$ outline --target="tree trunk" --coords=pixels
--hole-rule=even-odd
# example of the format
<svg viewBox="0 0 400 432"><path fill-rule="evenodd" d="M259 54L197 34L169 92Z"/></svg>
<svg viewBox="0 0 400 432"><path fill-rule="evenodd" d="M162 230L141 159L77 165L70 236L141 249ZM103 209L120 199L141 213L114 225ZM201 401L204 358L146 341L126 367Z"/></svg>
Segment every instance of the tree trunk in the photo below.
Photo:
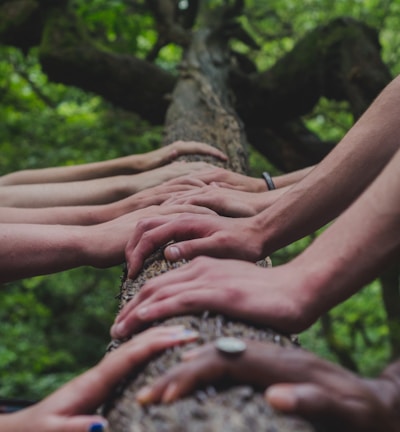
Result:
<svg viewBox="0 0 400 432"><path fill-rule="evenodd" d="M193 395L169 405L156 405L143 408L135 402L134 395L139 388L178 362L183 348L175 346L145 366L139 376L127 381L120 393L103 408L113 432L141 431L145 432L158 431L310 431L315 429L301 419L276 414L265 402L261 392L246 386L211 387L199 390ZM245 138L242 125L232 109L226 83L229 63L228 50L221 29L199 31L194 36L183 63L180 78L173 94L173 99L167 115L165 130L165 143L178 139L194 139L208 142L227 152L229 156L229 168L239 172L246 172ZM285 345L292 345L295 340L276 334L272 330L238 322L221 315L215 315L206 311L200 316L186 316L169 319L157 324L182 324L200 332L201 340L192 345L207 343L223 335L243 337ZM184 261L173 265L163 259L161 250L147 260L142 271L135 280L124 280L121 290L121 307L138 292L146 280L177 266L184 265ZM122 341L113 340L110 349L116 348ZM268 265L266 260L259 265Z"/></svg>

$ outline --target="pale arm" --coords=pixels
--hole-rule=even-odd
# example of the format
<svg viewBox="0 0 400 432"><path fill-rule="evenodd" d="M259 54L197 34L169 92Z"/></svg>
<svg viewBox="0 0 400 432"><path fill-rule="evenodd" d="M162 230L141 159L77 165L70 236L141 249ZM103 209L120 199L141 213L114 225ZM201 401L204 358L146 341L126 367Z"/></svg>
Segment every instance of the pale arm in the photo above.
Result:
<svg viewBox="0 0 400 432"><path fill-rule="evenodd" d="M64 206L54 207L32 208L0 207L0 223L13 223L48 224L71 225L91 225L103 223L128 213L151 206L161 204L177 192L188 191L198 187L184 184L170 185L168 182L151 188L146 189L124 199L111 203L100 205L76 206Z"/></svg>
<svg viewBox="0 0 400 432"><path fill-rule="evenodd" d="M397 258L400 250L400 202L397 197L400 186L400 149L379 176L353 204L301 254L289 263L266 270L249 263L228 260L218 261L201 256L182 267L148 281L137 296L128 303L117 318L111 331L114 337L125 336L144 323L171 316L208 310L256 322L286 332L299 332L309 327L323 314L358 291L367 283L377 277L387 263ZM132 257L128 242L127 255ZM235 236L240 228L236 227ZM241 247L240 243L236 243L237 248Z"/></svg>
<svg viewBox="0 0 400 432"><path fill-rule="evenodd" d="M120 176L73 182L18 185L0 186L0 206L7 207L33 208L78 205L93 205L104 204L120 200L145 189L156 186L171 179L189 174L194 171L207 169L211 166L203 162L195 162L189 163L177 162L153 170L133 175Z"/></svg>
<svg viewBox="0 0 400 432"><path fill-rule="evenodd" d="M311 317L316 317L349 297L378 275L391 260L397 259L400 249L400 203L399 199L400 181L400 149L378 177L362 195L321 235L300 255L289 264L297 272L304 268L308 279L304 283L303 295L308 301L308 309L306 313Z"/></svg>
<svg viewBox="0 0 400 432"><path fill-rule="evenodd" d="M269 207L289 189L289 186L283 187L279 189L263 192L250 192L218 186L216 183L202 187L186 191L177 192L170 197L163 205L175 204L188 204L202 206L212 209L222 216L237 217L249 217L257 214Z"/></svg>
<svg viewBox="0 0 400 432"><path fill-rule="evenodd" d="M300 181L313 170L315 166L312 166L297 170L289 173L276 176L273 177L273 181L276 188L280 188L292 185Z"/></svg>
<svg viewBox="0 0 400 432"><path fill-rule="evenodd" d="M313 169L308 175L272 206L266 211L255 217L254 225L259 227L264 239L264 254L268 254L314 231L336 217L354 201L377 176L399 148L398 129L398 120L400 116L400 106L399 102L400 88L400 77L396 77L381 93L371 106L327 157Z"/></svg>
<svg viewBox="0 0 400 432"><path fill-rule="evenodd" d="M34 184L39 183L55 183L88 180L98 178L122 175L128 175L156 168L166 164L170 162L177 157L186 154L202 154L211 155L221 160L226 160L226 156L222 152L215 148L203 143L178 141L169 145L147 153L127 156L104 161L70 166L51 167L42 169L24 170L4 175L0 179L0 185Z"/></svg>
<svg viewBox="0 0 400 432"><path fill-rule="evenodd" d="M399 148L398 132L400 77L386 87L377 99L332 152L302 180L288 190L285 194L266 210L255 216L237 219L217 217L195 217L191 215L183 215L176 219L164 218L142 221L132 235L126 253L130 276L135 275L142 263L153 250L174 240L179 242L165 248L164 253L165 257L170 260L190 259L200 255L231 258L253 261L262 258L304 236L313 232L342 213L366 188L379 174Z"/></svg>
<svg viewBox="0 0 400 432"><path fill-rule="evenodd" d="M0 224L0 283L37 275L53 273L77 267L87 265L99 268L104 268L119 264L124 261L124 252L129 234L143 217L161 214L175 216L180 213L189 211L209 214L212 211L201 207L187 206L151 206L122 216L105 223L89 226L74 226L35 224Z"/></svg>

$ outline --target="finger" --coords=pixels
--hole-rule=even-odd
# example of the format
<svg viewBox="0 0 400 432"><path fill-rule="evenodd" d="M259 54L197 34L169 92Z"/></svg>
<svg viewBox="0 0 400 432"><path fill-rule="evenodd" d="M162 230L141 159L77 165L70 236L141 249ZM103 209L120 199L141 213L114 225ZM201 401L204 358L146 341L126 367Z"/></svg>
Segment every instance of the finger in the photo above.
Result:
<svg viewBox="0 0 400 432"><path fill-rule="evenodd" d="M203 238L199 238L185 241L180 241L171 245L166 247L164 251L164 255L167 260L176 261L184 259L189 260L201 255L218 258L227 258L226 249L222 250L223 243L219 242L215 235ZM176 238L175 240L180 240Z"/></svg>
<svg viewBox="0 0 400 432"><path fill-rule="evenodd" d="M225 153L214 147L210 145L203 143L192 141L187 142L183 142L184 146L183 146L178 150L179 154L197 153L201 154L205 154L214 156L222 160L226 161L227 157Z"/></svg>
<svg viewBox="0 0 400 432"><path fill-rule="evenodd" d="M265 393L265 399L271 406L280 411L288 413L300 415L310 420L333 419L337 422L344 423L353 422L355 417L360 413L360 405L356 399L341 397L340 394L317 384L301 383L303 384L278 384L270 387ZM367 418L369 414L362 409L362 417Z"/></svg>
<svg viewBox="0 0 400 432"><path fill-rule="evenodd" d="M205 308L213 311L219 308L210 304L210 299L215 295L215 291L211 289L207 289L189 293L184 291L185 287L180 285L179 292L172 296L159 299L153 299L152 297L140 304L121 320L113 330L117 338L124 338L141 328L144 324L173 316L183 315L191 313L202 312Z"/></svg>
<svg viewBox="0 0 400 432"><path fill-rule="evenodd" d="M198 387L203 386L209 383L215 383L225 375L226 371L226 361L216 354L212 345L208 345L202 349L204 356L198 357L194 360L180 364L174 367L161 377L157 379L149 386L144 387L137 392L136 400L143 405L158 402L170 403L181 397L189 394Z"/></svg>
<svg viewBox="0 0 400 432"><path fill-rule="evenodd" d="M169 219L159 219L139 221L134 231L134 235L128 243L126 250L126 257L128 268L128 277L132 278L141 267L144 261L149 255L160 247L172 240L179 241L197 237L202 235L203 225L206 223L208 215L196 215L188 213L189 214L183 214L173 220ZM180 248L176 250L170 249L165 257L171 261L175 261L196 256L191 250L191 244L182 246L182 253L180 253ZM200 251L203 249L207 242L199 242Z"/></svg>
<svg viewBox="0 0 400 432"><path fill-rule="evenodd" d="M169 185L179 185L183 184L192 186L193 187L202 187L206 185L205 181L204 183L201 179L194 177L199 174L195 174L178 177L170 180L168 182Z"/></svg>
<svg viewBox="0 0 400 432"><path fill-rule="evenodd" d="M125 254L128 270L127 278L133 278L141 267L145 259L154 251L170 240L174 238L175 224L170 222L172 217L168 216L163 216L165 217L143 219L137 223L132 236L128 242L125 250Z"/></svg>
<svg viewBox="0 0 400 432"><path fill-rule="evenodd" d="M125 332L122 331L123 325L117 328L115 325L125 320L125 318L135 310L137 306L144 303L147 299L154 298L158 300L174 295L182 286L184 290L190 289L186 282L192 282L198 278L199 273L203 272L202 268L198 269L197 261L194 260L178 268L174 269L168 272L157 276L147 281L140 290L122 309L116 317L114 326L111 329L111 336L115 338L120 338L125 336Z"/></svg>
<svg viewBox="0 0 400 432"><path fill-rule="evenodd" d="M54 430L58 432L109 432L109 427L108 423L106 419L100 416L96 415L97 416L85 416L63 417L58 417L54 425Z"/></svg>
<svg viewBox="0 0 400 432"><path fill-rule="evenodd" d="M185 213L200 214L217 215L213 210L206 207L203 207L187 203L182 204L160 207L162 206L158 206L158 211L160 215L180 214Z"/></svg>
<svg viewBox="0 0 400 432"><path fill-rule="evenodd" d="M224 182L213 182L214 185L218 187L223 188L237 190L243 191L247 189L244 186L233 184L228 183Z"/></svg>
<svg viewBox="0 0 400 432"><path fill-rule="evenodd" d="M144 361L149 359L160 351L169 347L196 339L199 334L187 330L182 326L165 326L150 329L140 334L108 355L96 366L68 383L43 402L50 405L53 411L68 415L81 414L93 411L104 401L110 392L120 381L129 372Z"/></svg>

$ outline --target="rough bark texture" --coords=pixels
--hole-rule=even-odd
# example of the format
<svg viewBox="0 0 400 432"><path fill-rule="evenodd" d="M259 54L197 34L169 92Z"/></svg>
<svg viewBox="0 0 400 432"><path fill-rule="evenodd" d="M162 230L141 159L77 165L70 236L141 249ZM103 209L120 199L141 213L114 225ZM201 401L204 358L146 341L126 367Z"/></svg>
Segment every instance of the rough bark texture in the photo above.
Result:
<svg viewBox="0 0 400 432"><path fill-rule="evenodd" d="M199 390L196 394L170 405L160 405L143 408L134 401L134 393L142 386L179 361L182 350L187 348L177 347L168 351L146 365L138 377L128 381L121 389L121 394L104 407L112 432L145 431L259 431L312 431L312 427L302 420L280 415L274 412L266 405L261 392L245 386L229 386L229 384ZM229 61L228 52L224 40L218 32L201 31L195 35L182 68L181 77L173 94L172 104L168 112L165 133L165 143L177 139L200 139L211 143L227 152L230 158L229 167L235 171L246 172L246 160L243 148L245 141L242 125L232 109L226 84ZM237 336L286 345L295 343L290 338L277 334L271 330L232 320L225 316L211 314L206 311L200 316L189 316L177 317L155 324L159 325L179 323L199 331L201 339L191 346L211 341L221 336ZM121 292L121 307L134 296L148 279L185 263L172 264L164 261L161 250L146 261L143 271L136 279L124 281ZM111 349L117 347L122 341L112 341ZM263 261L260 265L266 265L267 261Z"/></svg>

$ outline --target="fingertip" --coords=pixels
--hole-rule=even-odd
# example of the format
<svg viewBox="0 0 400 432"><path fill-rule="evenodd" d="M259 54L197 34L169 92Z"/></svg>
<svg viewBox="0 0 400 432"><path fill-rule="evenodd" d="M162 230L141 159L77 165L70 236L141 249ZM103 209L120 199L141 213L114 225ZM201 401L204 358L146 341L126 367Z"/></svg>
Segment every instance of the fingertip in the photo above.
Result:
<svg viewBox="0 0 400 432"><path fill-rule="evenodd" d="M96 421L91 423L87 429L87 432L108 432L109 430L109 426L107 421L102 419L101 421Z"/></svg>
<svg viewBox="0 0 400 432"><path fill-rule="evenodd" d="M135 398L137 402L141 405L147 405L153 402L154 402L154 394L153 390L151 386L146 386L139 389L139 390Z"/></svg>
<svg viewBox="0 0 400 432"><path fill-rule="evenodd" d="M176 382L173 382L169 383L165 391L162 396L162 402L165 403L170 403L176 400L176 399L178 395L178 385Z"/></svg>
<svg viewBox="0 0 400 432"><path fill-rule="evenodd" d="M297 397L294 390L294 386L290 385L275 385L268 388L265 393L265 398L268 403L274 408L280 411L289 412L294 411L297 406Z"/></svg>
<svg viewBox="0 0 400 432"><path fill-rule="evenodd" d="M121 322L117 322L111 327L110 332L111 337L115 338L116 339L121 339L125 337L127 333L127 330L126 325L124 321L119 321Z"/></svg>
<svg viewBox="0 0 400 432"><path fill-rule="evenodd" d="M166 259L172 261L176 261L180 259L182 259L180 250L179 249L176 245L174 245L167 247L164 251L164 255Z"/></svg>

